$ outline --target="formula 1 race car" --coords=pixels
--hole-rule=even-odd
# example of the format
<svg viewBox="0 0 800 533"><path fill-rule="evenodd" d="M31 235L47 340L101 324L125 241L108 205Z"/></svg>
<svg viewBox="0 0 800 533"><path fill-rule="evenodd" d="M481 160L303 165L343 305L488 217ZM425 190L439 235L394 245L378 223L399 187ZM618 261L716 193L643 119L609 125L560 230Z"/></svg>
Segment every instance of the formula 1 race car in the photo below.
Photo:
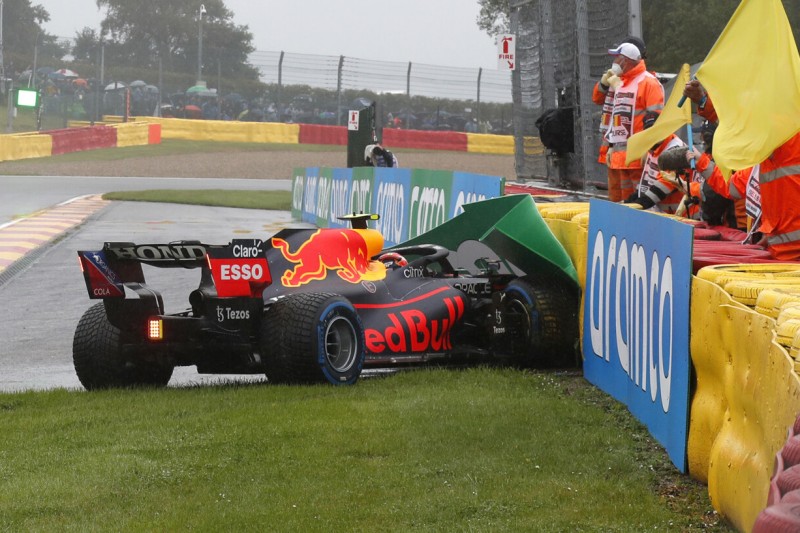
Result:
<svg viewBox="0 0 800 533"><path fill-rule="evenodd" d="M383 249L383 235L366 225L378 215L349 215L352 228L287 228L266 239L233 240L223 246L191 241L155 244L106 242L101 250L78 252L89 296L103 301L88 309L77 325L73 345L74 365L81 384L88 389L142 385L165 386L176 366L196 366L199 373L265 373L270 382L355 384L364 367L424 362L443 357L473 356L495 358L522 366L573 366L577 361L579 290L572 261L544 224L530 195L515 195L465 205L465 212L435 229L397 247ZM161 268L200 269L200 283L188 296L188 308L178 312L166 312L161 294L146 284L142 264Z"/></svg>

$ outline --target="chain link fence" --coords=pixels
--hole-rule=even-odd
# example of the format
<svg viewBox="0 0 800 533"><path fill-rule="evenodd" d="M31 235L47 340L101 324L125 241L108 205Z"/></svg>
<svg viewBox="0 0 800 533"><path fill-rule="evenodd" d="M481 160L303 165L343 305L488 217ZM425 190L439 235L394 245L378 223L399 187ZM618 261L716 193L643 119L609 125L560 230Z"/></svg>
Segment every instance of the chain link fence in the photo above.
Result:
<svg viewBox="0 0 800 533"><path fill-rule="evenodd" d="M361 108L364 99L376 101L379 127L511 134L512 130L511 73L492 69L466 68L285 52L257 51L250 55L250 64L259 71L261 85L223 78L219 73L221 69L207 63L204 72L205 86L195 86L195 73L162 73L161 69L144 70L105 60L101 50L92 61L55 64L46 61L15 74L15 87L35 85L42 90L44 127L64 127L69 120L101 121L104 115L157 115L191 118L346 125L347 111L354 106ZM59 41L67 49L73 44L67 38ZM65 75L60 70L70 71Z"/></svg>
<svg viewBox="0 0 800 533"><path fill-rule="evenodd" d="M290 114L296 113L295 107L309 107L308 97L298 99L282 94L287 86L304 86L327 90L327 95L318 91L312 96L314 107L326 110L329 122L344 126L352 98L367 89L378 104L379 126L403 128L511 133L511 73L490 69L477 68L472 69L412 63L381 61L347 57L275 52L255 52L250 59L252 65L259 69L262 81L272 88L272 100Z"/></svg>
<svg viewBox="0 0 800 533"><path fill-rule="evenodd" d="M629 35L629 0L510 0L512 33L517 33L518 70L513 75L514 128L517 175L522 178L546 177L550 183L589 190L606 184L606 167L597 163L601 137L599 133L601 110L591 99L594 84L611 63L606 51ZM547 113L550 119L546 125L555 134L571 140L571 146L542 150L539 144L529 140L541 134L536 122Z"/></svg>

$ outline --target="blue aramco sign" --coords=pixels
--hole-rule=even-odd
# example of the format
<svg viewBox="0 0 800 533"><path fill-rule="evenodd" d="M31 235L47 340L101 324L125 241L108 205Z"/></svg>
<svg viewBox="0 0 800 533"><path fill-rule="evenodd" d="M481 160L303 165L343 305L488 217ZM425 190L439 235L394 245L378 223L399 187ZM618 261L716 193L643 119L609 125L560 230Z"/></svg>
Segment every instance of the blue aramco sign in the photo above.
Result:
<svg viewBox="0 0 800 533"><path fill-rule="evenodd" d="M690 384L690 361L689 345L693 228L688 224L601 200L593 200L591 204L585 296L583 341L584 373L586 379L628 406L632 414L648 427L649 431L665 448L671 460L682 472L686 471Z"/></svg>

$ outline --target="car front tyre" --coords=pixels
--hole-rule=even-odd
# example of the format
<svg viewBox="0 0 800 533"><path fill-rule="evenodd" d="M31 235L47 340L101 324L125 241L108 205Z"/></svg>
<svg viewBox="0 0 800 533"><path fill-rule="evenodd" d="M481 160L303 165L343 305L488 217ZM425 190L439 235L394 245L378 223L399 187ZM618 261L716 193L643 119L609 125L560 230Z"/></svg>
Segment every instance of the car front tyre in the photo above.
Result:
<svg viewBox="0 0 800 533"><path fill-rule="evenodd" d="M575 291L554 280L547 279L535 280L527 277L511 281L505 290L505 299L506 311L519 315L521 325L518 337L513 344L513 354L521 366L531 367L535 366L556 367L575 366L577 362L578 318L579 299Z"/></svg>

